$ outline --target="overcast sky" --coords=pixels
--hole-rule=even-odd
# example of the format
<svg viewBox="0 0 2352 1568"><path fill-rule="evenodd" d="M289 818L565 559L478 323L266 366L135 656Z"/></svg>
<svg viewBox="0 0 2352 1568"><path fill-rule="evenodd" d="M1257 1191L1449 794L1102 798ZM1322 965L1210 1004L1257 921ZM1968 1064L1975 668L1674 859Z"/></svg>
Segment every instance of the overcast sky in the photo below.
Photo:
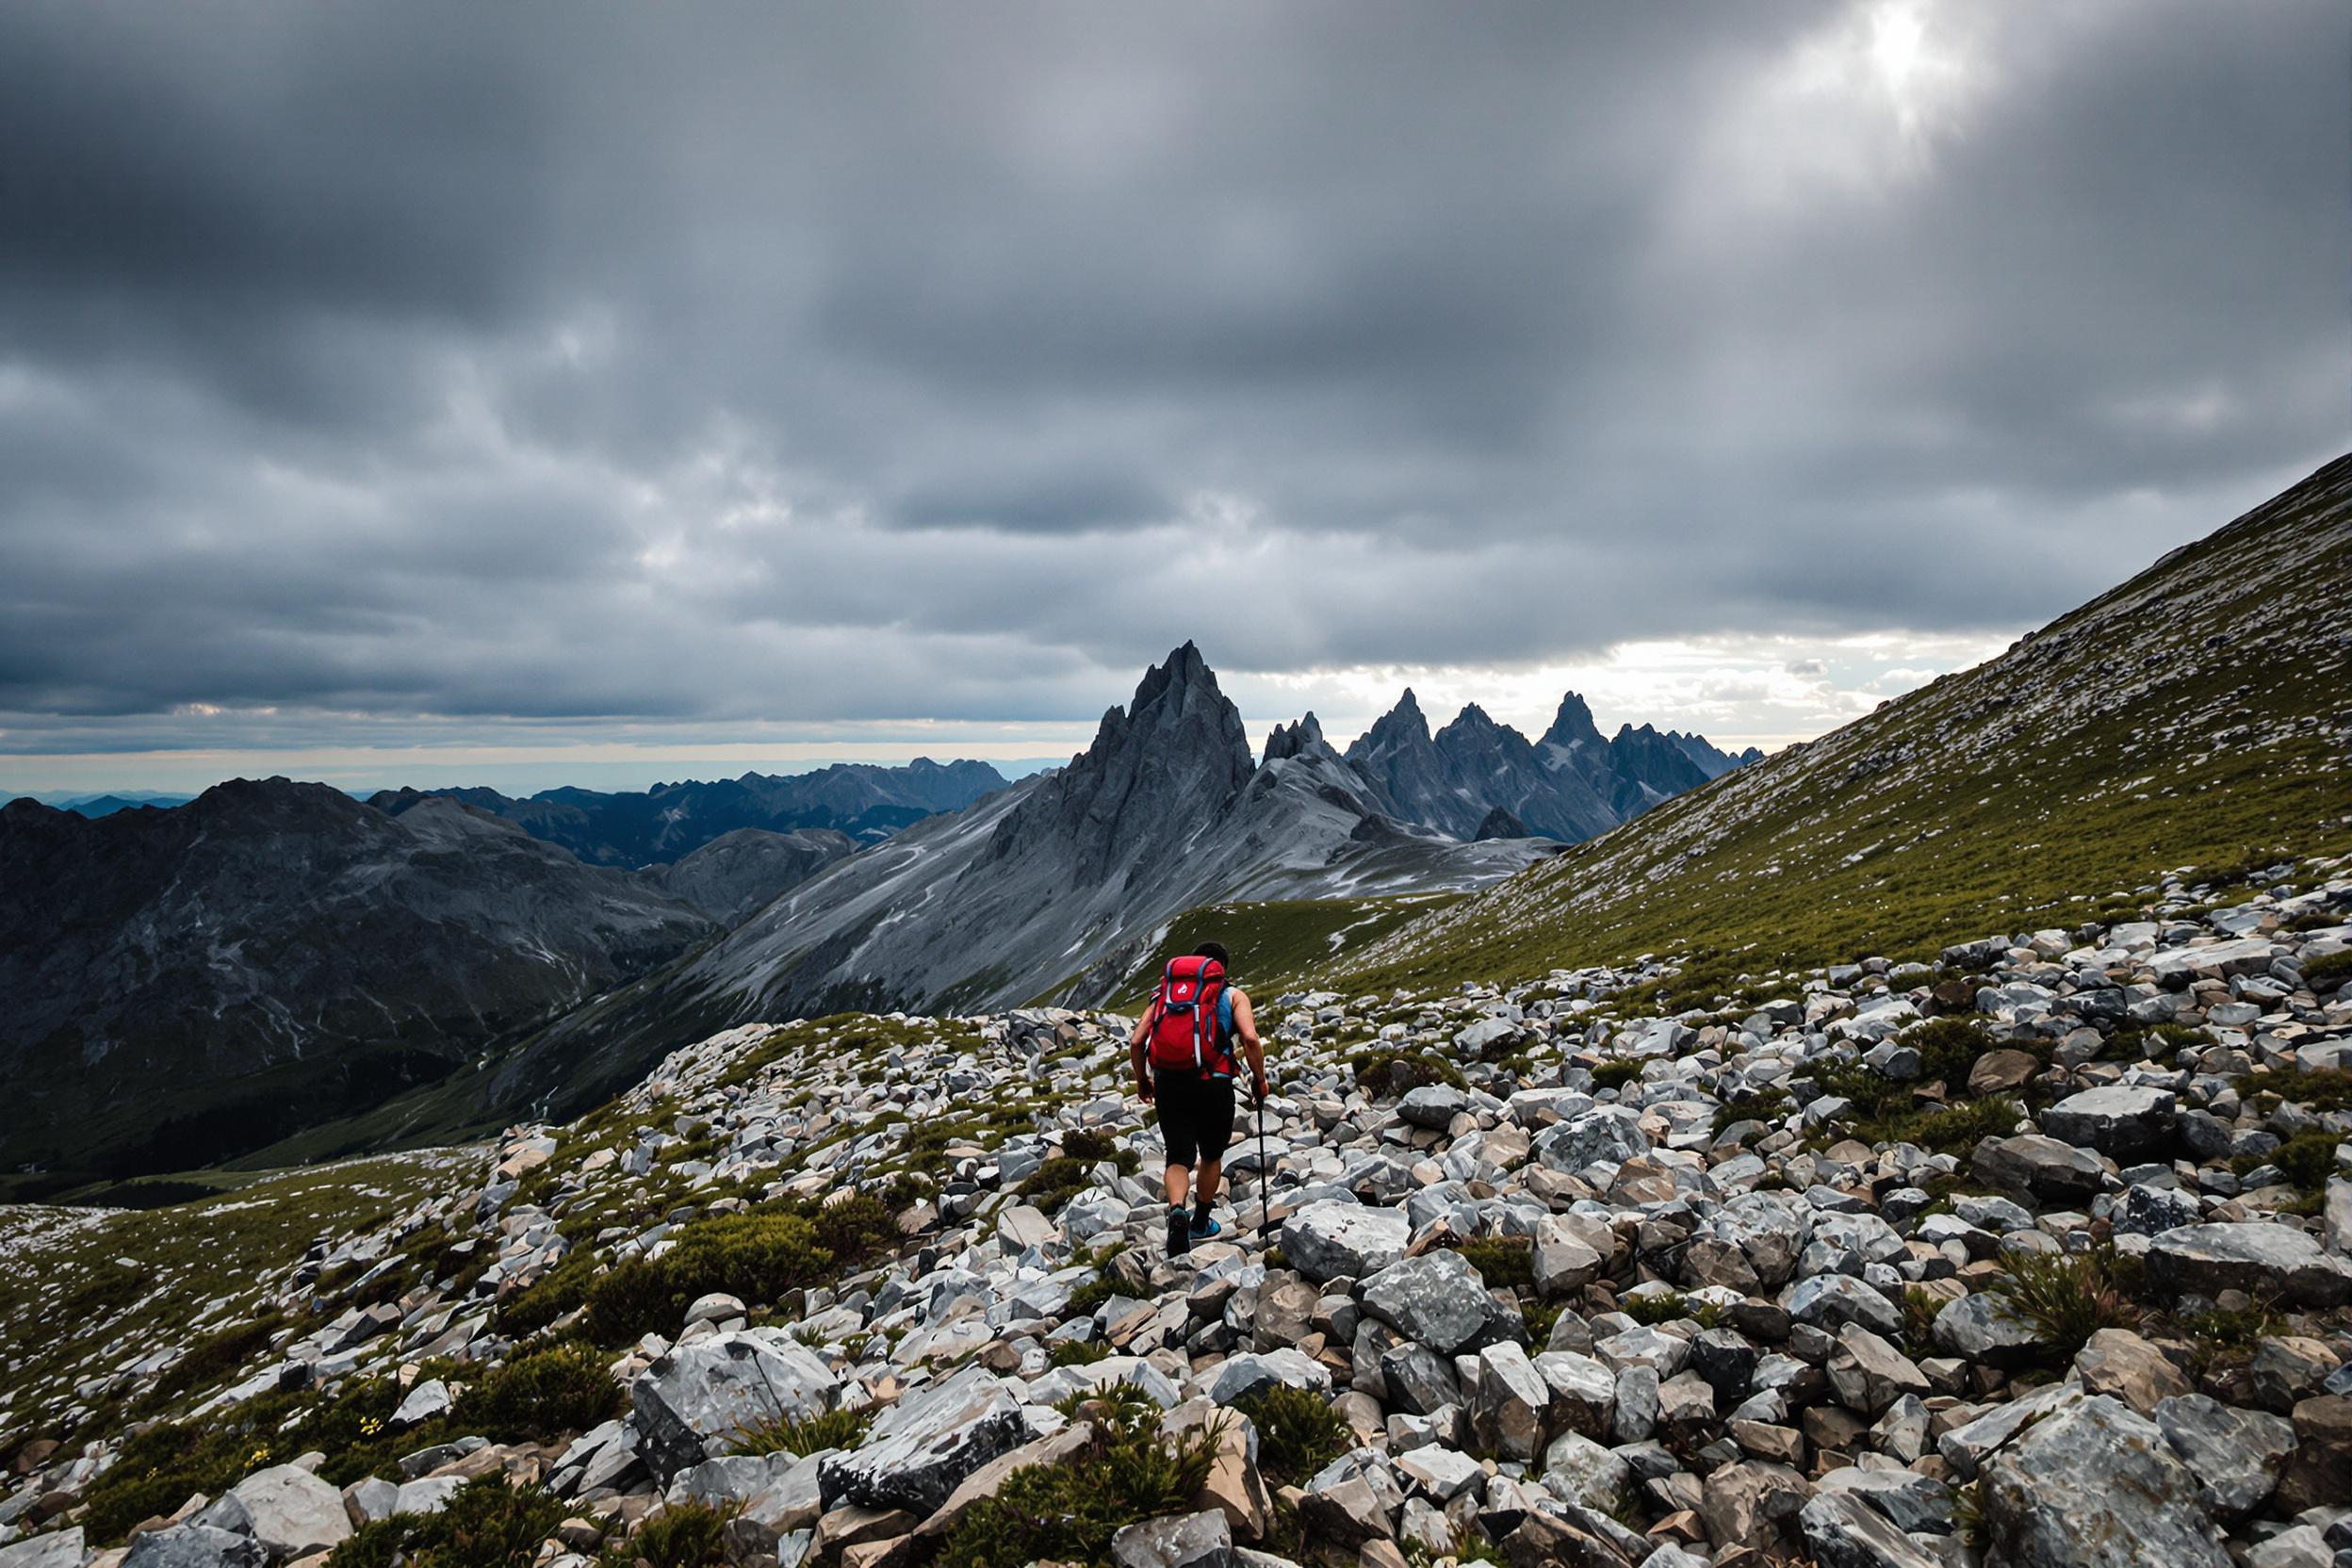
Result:
<svg viewBox="0 0 2352 1568"><path fill-rule="evenodd" d="M1766 745L1820 732L2106 588L2352 446L2346 330L2349 11L2333 3L1521 5L948 3L909 6L12 6L0 21L0 787L185 786L250 771L446 784L484 768L676 776L678 760L1062 755L1175 643L1197 638L1255 732L1311 706L1344 738L1413 682L1436 720L1470 697L1533 732L1573 684L1608 725L1645 719Z"/></svg>

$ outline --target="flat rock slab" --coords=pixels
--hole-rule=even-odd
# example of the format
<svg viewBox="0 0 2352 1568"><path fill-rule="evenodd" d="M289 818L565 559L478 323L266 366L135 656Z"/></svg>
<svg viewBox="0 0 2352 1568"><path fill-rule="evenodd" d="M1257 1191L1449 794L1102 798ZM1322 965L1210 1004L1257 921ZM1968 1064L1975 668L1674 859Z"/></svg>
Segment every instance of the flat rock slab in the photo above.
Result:
<svg viewBox="0 0 2352 1568"><path fill-rule="evenodd" d="M1402 1210L1335 1200L1310 1203L1282 1221L1279 1243L1285 1259L1308 1279L1319 1282L1340 1277L1363 1279L1399 1261L1411 1239L1412 1224Z"/></svg>
<svg viewBox="0 0 2352 1568"><path fill-rule="evenodd" d="M80 1568L85 1554L84 1532L81 1527L75 1526L24 1541L0 1548L0 1568Z"/></svg>
<svg viewBox="0 0 2352 1568"><path fill-rule="evenodd" d="M1158 1518L1124 1527L1115 1534L1110 1546L1115 1568L1230 1568L1235 1558L1229 1523L1222 1511L1212 1510L1191 1514Z"/></svg>
<svg viewBox="0 0 2352 1568"><path fill-rule="evenodd" d="M918 1392L883 1413L858 1449L827 1459L820 1468L819 1481L827 1509L845 1501L868 1509L904 1509L923 1519L938 1510L963 1480L990 1461L1030 1441L1019 1402L999 1377L972 1365L932 1389Z"/></svg>
<svg viewBox="0 0 2352 1568"><path fill-rule="evenodd" d="M2122 1163L2161 1154L2170 1145L2177 1115L2177 1100L2170 1092L2151 1087L2112 1085L2084 1090L2063 1099L2040 1114L2038 1120L2045 1133L2073 1146L2092 1148Z"/></svg>
<svg viewBox="0 0 2352 1568"><path fill-rule="evenodd" d="M2327 1308L2352 1301L2352 1261L2331 1254L2311 1234L2284 1224L2262 1222L2216 1222L2178 1228L2152 1238L2145 1265L2150 1286L2169 1294L2214 1295L2233 1288L2301 1307Z"/></svg>
<svg viewBox="0 0 2352 1568"><path fill-rule="evenodd" d="M141 1535L134 1541L120 1568L263 1568L269 1560L265 1547L252 1537L201 1525L190 1524Z"/></svg>
<svg viewBox="0 0 2352 1568"><path fill-rule="evenodd" d="M839 1383L830 1370L812 1351L783 1336L741 1332L721 1334L676 1348L659 1359L632 1384L632 1401L641 1435L637 1453L664 1483L678 1472L728 1450L744 1431L766 1422L816 1415L830 1407Z"/></svg>
<svg viewBox="0 0 2352 1568"><path fill-rule="evenodd" d="M2217 1530L2198 1505L2196 1478L2180 1462L2157 1425L2111 1396L2096 1396L2066 1406L2028 1428L1984 1463L1984 1509L1988 1538L1987 1560L2017 1568L2138 1568L2159 1562L2168 1568L2231 1568Z"/></svg>
<svg viewBox="0 0 2352 1568"><path fill-rule="evenodd" d="M289 1558L334 1546L353 1533L339 1488L309 1472L287 1464L262 1469L245 1478L228 1494L242 1507L253 1536L275 1557Z"/></svg>

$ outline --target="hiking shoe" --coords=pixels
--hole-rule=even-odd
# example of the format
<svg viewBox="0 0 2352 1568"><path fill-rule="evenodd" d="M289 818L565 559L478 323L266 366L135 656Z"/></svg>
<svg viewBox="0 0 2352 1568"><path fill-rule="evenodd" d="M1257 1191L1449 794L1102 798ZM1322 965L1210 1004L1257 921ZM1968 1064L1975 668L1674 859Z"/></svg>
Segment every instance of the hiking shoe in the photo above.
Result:
<svg viewBox="0 0 2352 1568"><path fill-rule="evenodd" d="M1196 1215L1191 1222L1189 1233L1191 1240L1200 1240L1217 1236L1221 1233L1221 1225L1212 1217Z"/></svg>
<svg viewBox="0 0 2352 1568"><path fill-rule="evenodd" d="M1172 1208L1169 1212L1168 1226L1168 1252L1170 1257L1182 1256L1188 1252L1192 1235L1187 1212L1182 1208Z"/></svg>

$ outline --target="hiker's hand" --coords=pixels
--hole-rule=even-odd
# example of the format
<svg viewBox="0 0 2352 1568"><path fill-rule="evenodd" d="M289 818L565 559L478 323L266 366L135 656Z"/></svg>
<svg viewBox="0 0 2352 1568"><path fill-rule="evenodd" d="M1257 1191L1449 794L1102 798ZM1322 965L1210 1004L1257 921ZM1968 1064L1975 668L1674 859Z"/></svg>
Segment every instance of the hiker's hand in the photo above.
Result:
<svg viewBox="0 0 2352 1568"><path fill-rule="evenodd" d="M1253 1086L1254 1098L1262 1103L1268 1096L1268 1083L1264 1071L1253 1072Z"/></svg>
<svg viewBox="0 0 2352 1568"><path fill-rule="evenodd" d="M1149 1103L1154 1100L1155 1088L1152 1079L1147 1074L1138 1074L1136 1078L1136 1090L1139 1097L1144 1102Z"/></svg>

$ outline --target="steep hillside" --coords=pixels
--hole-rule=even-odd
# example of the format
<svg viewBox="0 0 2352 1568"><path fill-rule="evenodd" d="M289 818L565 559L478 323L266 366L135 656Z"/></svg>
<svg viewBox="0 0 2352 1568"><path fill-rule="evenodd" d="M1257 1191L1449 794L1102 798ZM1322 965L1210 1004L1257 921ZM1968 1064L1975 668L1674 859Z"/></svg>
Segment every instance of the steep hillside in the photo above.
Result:
<svg viewBox="0 0 2352 1568"><path fill-rule="evenodd" d="M898 767L843 763L795 775L745 774L734 779L661 783L645 792L601 792L565 787L517 799L485 788L381 791L369 803L395 816L426 799L452 797L518 824L533 836L564 846L588 863L634 867L675 861L735 829L750 827L783 833L817 828L844 834L861 842L875 842L929 815L956 810L1006 785L1004 776L984 761L961 760L942 765L925 757Z"/></svg>
<svg viewBox="0 0 2352 1568"><path fill-rule="evenodd" d="M1821 739L1747 765L1478 896L1417 922L1356 957L1348 985L1527 974L1651 950L1696 955L1691 987L1786 963L1845 960L1869 953L1920 956L2000 923L2077 923L2114 888L2154 890L2167 869L2196 868L2216 886L2246 882L2273 859L2352 844L2352 458L2344 459L1983 665L1936 681Z"/></svg>
<svg viewBox="0 0 2352 1568"><path fill-rule="evenodd" d="M175 810L134 809L90 820L20 799L0 811L0 1063L10 1086L11 1114L0 1119L0 1167L45 1170L45 1179L193 1166L256 1148L299 1128L443 1077L480 1053L673 958L717 931L713 921L627 873L590 867L498 819L452 801L433 801L394 819L325 786L277 779L226 783Z"/></svg>

